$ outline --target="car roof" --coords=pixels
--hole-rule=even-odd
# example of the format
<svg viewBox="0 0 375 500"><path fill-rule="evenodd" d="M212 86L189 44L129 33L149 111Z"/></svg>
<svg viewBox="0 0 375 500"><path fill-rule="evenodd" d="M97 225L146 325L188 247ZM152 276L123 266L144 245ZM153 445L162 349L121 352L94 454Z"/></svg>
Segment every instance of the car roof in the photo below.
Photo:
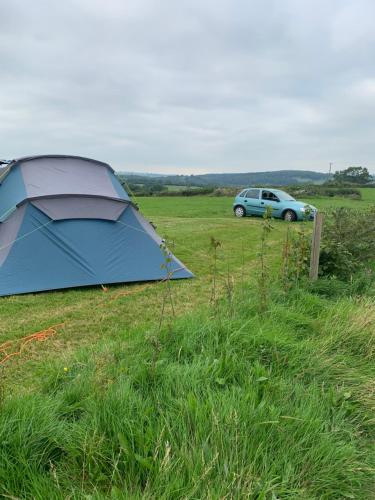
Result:
<svg viewBox="0 0 375 500"><path fill-rule="evenodd" d="M249 186L241 190L241 192L245 190L254 189L265 190L273 192L281 192L285 193L286 192L280 189L267 187L253 187Z"/></svg>

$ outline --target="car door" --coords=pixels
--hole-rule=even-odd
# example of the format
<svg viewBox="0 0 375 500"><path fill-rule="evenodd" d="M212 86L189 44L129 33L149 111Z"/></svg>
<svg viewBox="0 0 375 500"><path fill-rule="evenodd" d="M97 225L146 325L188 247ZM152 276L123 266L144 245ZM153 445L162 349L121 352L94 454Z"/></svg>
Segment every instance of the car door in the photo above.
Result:
<svg viewBox="0 0 375 500"><path fill-rule="evenodd" d="M261 209L261 213L264 214L269 205L272 209L272 214L275 218L276 217L280 216L281 210L281 203L277 195L270 190L263 189L261 195L261 203L260 201Z"/></svg>
<svg viewBox="0 0 375 500"><path fill-rule="evenodd" d="M247 215L259 215L261 208L260 201L261 203L260 196L261 189L251 188L246 193L244 199L244 204L246 211Z"/></svg>

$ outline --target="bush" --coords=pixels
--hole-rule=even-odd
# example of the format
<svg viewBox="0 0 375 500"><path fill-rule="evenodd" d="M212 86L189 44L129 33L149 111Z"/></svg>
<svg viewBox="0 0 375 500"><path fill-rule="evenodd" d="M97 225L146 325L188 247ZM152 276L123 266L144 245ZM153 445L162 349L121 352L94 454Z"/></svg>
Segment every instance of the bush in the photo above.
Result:
<svg viewBox="0 0 375 500"><path fill-rule="evenodd" d="M353 199L361 199L361 193L359 189L350 187L331 187L315 185L307 185L302 186L291 186L287 191L292 195L296 197L310 197L308 196L314 197L318 196L331 197L345 197Z"/></svg>
<svg viewBox="0 0 375 500"><path fill-rule="evenodd" d="M225 196L230 196L234 197L239 193L240 189L241 188L233 187L223 187L221 188L217 188L213 191L212 196L218 196L216 197Z"/></svg>
<svg viewBox="0 0 375 500"><path fill-rule="evenodd" d="M322 247L320 257L320 271L322 275L333 276L347 280L356 272L364 268L370 268L375 254L375 209L371 209L366 211L360 211L344 208L339 208L327 215L324 226L323 231Z"/></svg>
<svg viewBox="0 0 375 500"><path fill-rule="evenodd" d="M340 187L336 188L323 188L322 191L323 196L327 196L332 197L336 196L353 198L357 199L361 199L361 193L359 189L352 188L348 187Z"/></svg>
<svg viewBox="0 0 375 500"><path fill-rule="evenodd" d="M158 193L159 196L190 196L207 195L212 193L214 188L210 187L206 187L208 188L187 188L182 190L176 191L166 191Z"/></svg>

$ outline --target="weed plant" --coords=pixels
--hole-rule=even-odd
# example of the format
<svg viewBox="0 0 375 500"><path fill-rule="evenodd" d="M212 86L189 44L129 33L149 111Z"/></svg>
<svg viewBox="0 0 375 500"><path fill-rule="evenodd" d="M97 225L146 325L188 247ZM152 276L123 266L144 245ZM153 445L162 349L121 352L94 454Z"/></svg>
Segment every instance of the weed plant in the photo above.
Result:
<svg viewBox="0 0 375 500"><path fill-rule="evenodd" d="M260 242L260 246L258 254L258 260L257 283L259 311L263 313L267 310L270 285L269 251L269 236L273 228L271 220L272 216L272 207L267 206L263 219L261 230Z"/></svg>

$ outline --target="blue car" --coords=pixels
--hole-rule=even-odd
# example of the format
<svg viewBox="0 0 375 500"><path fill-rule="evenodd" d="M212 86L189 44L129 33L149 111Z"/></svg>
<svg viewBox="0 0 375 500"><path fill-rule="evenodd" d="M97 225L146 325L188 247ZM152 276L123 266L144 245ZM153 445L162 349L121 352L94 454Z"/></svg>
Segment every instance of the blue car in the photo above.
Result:
<svg viewBox="0 0 375 500"><path fill-rule="evenodd" d="M235 216L242 217L253 215L263 216L268 206L272 207L272 217L279 218L289 221L308 220L313 220L317 210L315 207L296 200L291 196L282 190L265 188L248 188L241 191L236 197L233 206Z"/></svg>

